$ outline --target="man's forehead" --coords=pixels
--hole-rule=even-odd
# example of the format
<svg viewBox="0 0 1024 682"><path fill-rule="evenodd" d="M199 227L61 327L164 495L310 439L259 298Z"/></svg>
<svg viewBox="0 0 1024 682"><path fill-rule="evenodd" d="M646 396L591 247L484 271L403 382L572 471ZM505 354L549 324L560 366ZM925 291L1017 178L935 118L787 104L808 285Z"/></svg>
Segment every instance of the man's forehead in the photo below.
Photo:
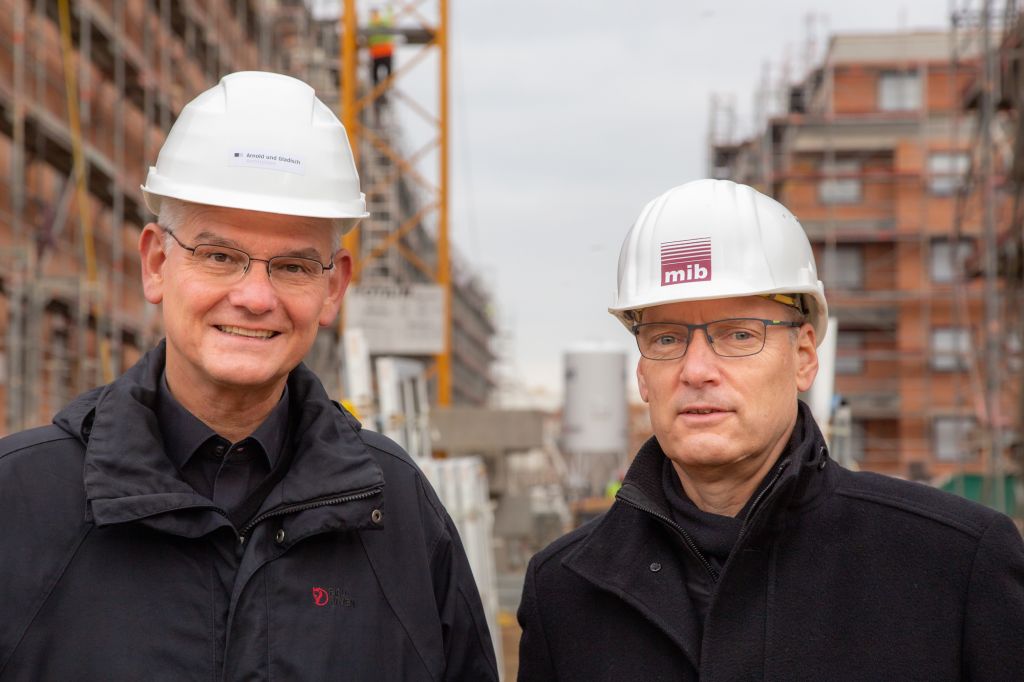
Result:
<svg viewBox="0 0 1024 682"><path fill-rule="evenodd" d="M677 321L696 322L731 317L762 317L774 315L780 312L782 304L771 301L759 296L745 296L670 303L644 308L642 315L642 322L667 321Z"/></svg>
<svg viewBox="0 0 1024 682"><path fill-rule="evenodd" d="M195 237L237 241L250 235L254 237L272 232L284 232L297 237L307 237L311 239L330 238L333 231L329 219L261 212L234 208L195 205L189 208L181 223Z"/></svg>

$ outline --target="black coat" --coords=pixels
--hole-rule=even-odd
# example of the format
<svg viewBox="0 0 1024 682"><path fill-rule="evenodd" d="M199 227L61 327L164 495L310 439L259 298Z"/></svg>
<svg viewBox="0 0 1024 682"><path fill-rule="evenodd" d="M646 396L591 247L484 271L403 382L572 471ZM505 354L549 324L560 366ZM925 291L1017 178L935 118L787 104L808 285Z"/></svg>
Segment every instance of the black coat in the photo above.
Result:
<svg viewBox="0 0 1024 682"><path fill-rule="evenodd" d="M0 443L0 681L174 680L497 680L494 654L476 587L454 525L419 470L398 446L379 435L359 429L358 423L328 398L317 378L301 365L288 377L294 454L288 473L272 490L248 529L235 529L222 512L184 483L163 451L153 405L164 357L162 345L114 383L81 396L55 419L56 425L18 433ZM233 588L224 586L215 567L226 560L237 564Z"/></svg>
<svg viewBox="0 0 1024 682"><path fill-rule="evenodd" d="M520 681L665 680L865 680L1024 680L1024 543L1010 519L989 509L926 486L869 473L851 473L829 460L821 436L803 405L796 431L773 474L780 476L754 509L718 580L702 634L686 589L686 571L705 570L671 520L661 483L664 455L653 437L638 453L614 505L606 514L553 543L530 561L519 616L523 631L520 650Z"/></svg>

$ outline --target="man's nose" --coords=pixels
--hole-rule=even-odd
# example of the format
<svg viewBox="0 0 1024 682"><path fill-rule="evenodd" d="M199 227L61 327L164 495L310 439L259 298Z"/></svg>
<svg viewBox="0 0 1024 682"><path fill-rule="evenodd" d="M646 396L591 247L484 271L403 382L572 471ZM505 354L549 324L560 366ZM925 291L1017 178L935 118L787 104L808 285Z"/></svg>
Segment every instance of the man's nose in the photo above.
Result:
<svg viewBox="0 0 1024 682"><path fill-rule="evenodd" d="M277 306L279 301L278 296L270 277L268 264L254 259L250 263L249 268L232 288L229 294L229 302L233 305L244 308L253 314L263 314L273 311Z"/></svg>
<svg viewBox="0 0 1024 682"><path fill-rule="evenodd" d="M680 380L687 385L701 385L716 381L718 376L718 367L719 357L715 352L704 329L696 329L691 332L687 348L682 360L682 366L680 370Z"/></svg>

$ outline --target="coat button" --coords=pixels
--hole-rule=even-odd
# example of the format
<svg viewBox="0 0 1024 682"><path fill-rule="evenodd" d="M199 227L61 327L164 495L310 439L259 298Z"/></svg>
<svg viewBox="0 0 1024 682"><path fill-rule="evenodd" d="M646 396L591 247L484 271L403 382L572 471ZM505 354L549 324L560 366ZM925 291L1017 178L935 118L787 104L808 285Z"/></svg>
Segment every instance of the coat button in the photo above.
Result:
<svg viewBox="0 0 1024 682"><path fill-rule="evenodd" d="M277 544L281 544L285 541L286 537L285 530L282 528L276 532L274 540Z"/></svg>
<svg viewBox="0 0 1024 682"><path fill-rule="evenodd" d="M376 524L381 523L382 519L382 512L378 509L374 509L371 513L371 521Z"/></svg>
<svg viewBox="0 0 1024 682"><path fill-rule="evenodd" d="M657 562L652 562L649 567L650 572L658 572L660 571L662 567L661 563Z"/></svg>

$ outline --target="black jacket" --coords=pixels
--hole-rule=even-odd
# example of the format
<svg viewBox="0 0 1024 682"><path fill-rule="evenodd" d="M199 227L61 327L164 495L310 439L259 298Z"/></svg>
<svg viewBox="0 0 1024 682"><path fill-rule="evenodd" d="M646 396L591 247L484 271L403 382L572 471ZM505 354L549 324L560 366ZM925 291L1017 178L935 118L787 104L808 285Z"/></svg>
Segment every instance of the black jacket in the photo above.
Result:
<svg viewBox="0 0 1024 682"><path fill-rule="evenodd" d="M590 680L779 680L1020 680L1024 674L1024 544L1011 520L984 507L925 486L869 473L851 473L828 459L822 437L802 404L796 432L770 476L779 476L752 509L738 541L719 576L702 634L685 588L687 571L705 570L679 529L672 526L661 482L664 454L653 437L639 452L610 511L559 540L534 557L529 566L519 616L522 627L520 681Z"/></svg>
<svg viewBox="0 0 1024 682"><path fill-rule="evenodd" d="M288 472L270 492L257 515L243 528L235 529L222 512L184 483L164 453L152 406L164 358L162 345L113 383L83 395L57 416L55 425L18 433L0 441L0 680L204 680L497 680L494 654L476 587L454 525L419 470L399 447L382 436L359 429L358 423L328 398L317 378L301 365L289 376L293 458ZM214 567L219 560L237 562L233 588L225 590Z"/></svg>

